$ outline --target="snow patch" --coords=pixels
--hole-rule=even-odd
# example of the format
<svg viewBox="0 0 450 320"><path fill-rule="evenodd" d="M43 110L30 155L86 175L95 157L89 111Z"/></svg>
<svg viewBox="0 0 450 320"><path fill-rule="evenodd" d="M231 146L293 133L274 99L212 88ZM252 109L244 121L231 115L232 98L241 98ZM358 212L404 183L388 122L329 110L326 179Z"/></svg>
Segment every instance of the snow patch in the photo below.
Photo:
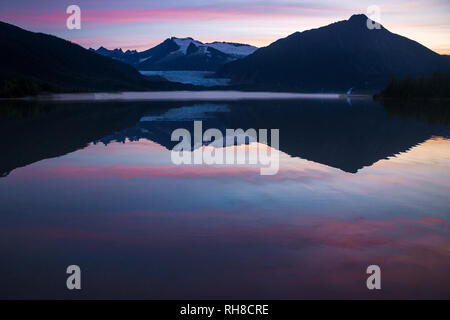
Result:
<svg viewBox="0 0 450 320"><path fill-rule="evenodd" d="M172 40L181 48L177 51L181 51L184 55L185 54L187 53L187 49L191 43L192 43L198 47L204 46L204 44L199 41L195 40L191 38L177 38L173 37Z"/></svg>
<svg viewBox="0 0 450 320"><path fill-rule="evenodd" d="M206 43L206 44L191 38L180 38L172 37L171 39L180 47L179 52L186 54L189 46L192 43L197 46L200 50L200 52L205 53L208 47L211 47L226 54L241 57L246 56L252 53L258 49L258 48L250 45L244 44L225 42L218 42Z"/></svg>
<svg viewBox="0 0 450 320"><path fill-rule="evenodd" d="M249 45L224 42L214 42L212 43L207 43L206 45L222 52L227 54L241 56L246 56L250 54L251 54L259 48Z"/></svg>
<svg viewBox="0 0 450 320"><path fill-rule="evenodd" d="M139 59L139 63L141 63L151 58L153 56L147 56L149 57L141 58Z"/></svg>

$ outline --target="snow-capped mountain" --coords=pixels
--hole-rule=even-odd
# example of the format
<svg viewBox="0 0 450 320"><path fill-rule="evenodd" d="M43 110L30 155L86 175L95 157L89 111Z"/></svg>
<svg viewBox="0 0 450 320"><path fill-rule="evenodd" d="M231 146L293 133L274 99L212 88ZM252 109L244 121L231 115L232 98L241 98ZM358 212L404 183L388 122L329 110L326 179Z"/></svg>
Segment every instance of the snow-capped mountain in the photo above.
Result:
<svg viewBox="0 0 450 320"><path fill-rule="evenodd" d="M241 58L253 53L253 52L257 50L258 48L250 45L237 43L225 42L220 42L216 41L214 42L205 44L208 46L218 50L224 53Z"/></svg>
<svg viewBox="0 0 450 320"><path fill-rule="evenodd" d="M120 49L109 50L102 47L96 50L89 49L102 55L110 57L135 66L139 70L186 70L215 71L224 64L247 56L259 48L245 44L225 42L221 42L203 43L197 40L190 38L179 38L173 37L167 39L158 45L150 49L140 52L128 50L124 52Z"/></svg>

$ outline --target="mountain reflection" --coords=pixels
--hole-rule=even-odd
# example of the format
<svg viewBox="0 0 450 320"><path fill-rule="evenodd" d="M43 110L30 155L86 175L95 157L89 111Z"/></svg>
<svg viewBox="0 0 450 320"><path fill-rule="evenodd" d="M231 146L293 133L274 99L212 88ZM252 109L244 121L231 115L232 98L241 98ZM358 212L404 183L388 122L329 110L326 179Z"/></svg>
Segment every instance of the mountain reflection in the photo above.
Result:
<svg viewBox="0 0 450 320"><path fill-rule="evenodd" d="M298 157L344 170L353 173L380 160L407 150L433 136L450 136L450 127L442 124L435 124L416 118L404 118L388 112L378 103L367 99L357 99L350 102L343 99L329 100L304 100L216 102L212 103L180 102L119 102L97 103L40 103L36 102L4 103L0 104L0 134L2 138L1 146L3 155L0 159L0 175L5 176L14 169L48 158L60 156L83 148L92 142L102 142L108 144L113 141L148 139L170 149L177 143L170 140L172 131L178 128L185 128L193 133L193 120L203 120L203 132L209 128L217 128L225 134L225 129L280 129L280 150L294 157Z"/></svg>

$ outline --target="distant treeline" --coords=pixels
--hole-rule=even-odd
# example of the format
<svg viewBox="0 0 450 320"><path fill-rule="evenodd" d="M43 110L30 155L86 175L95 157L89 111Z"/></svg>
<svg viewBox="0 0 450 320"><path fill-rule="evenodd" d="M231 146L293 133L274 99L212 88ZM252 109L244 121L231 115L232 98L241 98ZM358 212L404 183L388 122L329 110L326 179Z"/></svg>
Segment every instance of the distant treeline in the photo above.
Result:
<svg viewBox="0 0 450 320"><path fill-rule="evenodd" d="M19 78L12 78L14 79L2 80L0 82L0 98L15 98L19 97L30 96L45 92L52 93L59 92L60 90L54 86L47 83L41 82L33 79Z"/></svg>
<svg viewBox="0 0 450 320"><path fill-rule="evenodd" d="M450 99L450 73L435 73L429 77L416 77L418 78L409 77L402 79L392 79L388 85L378 94L373 97L376 99L381 99L390 98L406 100L413 99Z"/></svg>
<svg viewBox="0 0 450 320"><path fill-rule="evenodd" d="M0 98L17 98L31 96L48 93L68 93L91 92L99 91L110 92L122 91L113 84L110 88L105 80L104 82L105 88L103 90L87 87L80 87L64 85L64 87L31 78L21 77L19 78L13 78L4 80L0 80ZM203 90L208 90L208 88L194 85L166 81L156 78L149 78L143 77L142 83L146 86L133 88L133 91L160 91L183 90L190 90L194 91Z"/></svg>
<svg viewBox="0 0 450 320"><path fill-rule="evenodd" d="M416 78L408 77L404 79L394 79L388 84L384 90L374 96L375 99L380 101L389 114L393 114L407 118L414 117L418 119L427 121L431 123L447 125L450 124L450 74L442 73L436 73L429 77L420 77Z"/></svg>

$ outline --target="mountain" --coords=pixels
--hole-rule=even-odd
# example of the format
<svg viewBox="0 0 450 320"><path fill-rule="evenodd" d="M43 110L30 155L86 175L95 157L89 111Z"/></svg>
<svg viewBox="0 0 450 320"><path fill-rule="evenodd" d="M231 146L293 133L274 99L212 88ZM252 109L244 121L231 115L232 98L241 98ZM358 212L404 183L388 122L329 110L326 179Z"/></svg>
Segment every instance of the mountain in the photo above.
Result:
<svg viewBox="0 0 450 320"><path fill-rule="evenodd" d="M384 87L392 77L427 75L435 71L450 71L450 62L448 58L440 55L412 40L390 32L382 26L378 29L367 29L367 18L364 14L353 15L350 19L334 23L323 27L302 32L297 32L277 41L266 47L259 49L252 54L242 59L228 63L220 68L217 73L218 77L231 78L234 84L250 85L275 89L292 89L312 92L313 91L344 92L353 87L355 92L373 92Z"/></svg>
<svg viewBox="0 0 450 320"><path fill-rule="evenodd" d="M7 23L0 22L0 96L18 96L36 93L40 90L39 85L43 83L49 88L65 91L126 90L144 90L188 87L183 85L149 81L130 65L91 52L78 45L51 35L27 31Z"/></svg>
<svg viewBox="0 0 450 320"><path fill-rule="evenodd" d="M161 71L176 70L187 70L214 71L224 64L244 57L254 52L257 48L251 45L226 42L219 42L205 43L189 38L179 38L173 37L167 39L158 45L142 52L132 51L128 50L124 52L120 49L109 50L102 47L96 50L90 49L92 51L121 61L132 65L139 70L157 70Z"/></svg>
<svg viewBox="0 0 450 320"><path fill-rule="evenodd" d="M96 50L92 48L89 48L89 51L97 53L103 56L109 57L131 65L136 66L139 62L139 55L137 51L135 50L127 50L124 52L121 48L110 50L101 46Z"/></svg>

